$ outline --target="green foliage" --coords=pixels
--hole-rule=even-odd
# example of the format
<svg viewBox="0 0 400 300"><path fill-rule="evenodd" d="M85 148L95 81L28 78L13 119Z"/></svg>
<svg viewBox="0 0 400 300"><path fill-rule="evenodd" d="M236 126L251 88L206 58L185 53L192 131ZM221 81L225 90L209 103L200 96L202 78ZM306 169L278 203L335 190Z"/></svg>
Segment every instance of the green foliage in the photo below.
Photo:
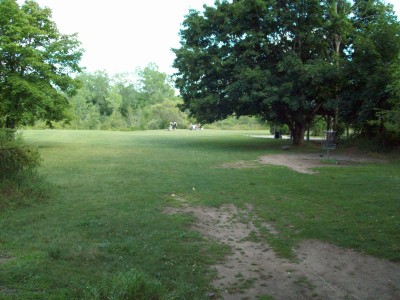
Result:
<svg viewBox="0 0 400 300"><path fill-rule="evenodd" d="M340 104L342 109L341 111L344 121L354 127L356 131L370 137L382 135L386 129L392 130L386 120L390 119L396 109L396 105L399 101L400 95L396 91L396 86L400 79L400 34L400 25L395 16L388 13L383 5L380 3L371 7L365 7L361 6L356 15L358 19L363 20L367 19L371 21L357 23L358 30L354 33L352 49L353 53L351 61L344 65L344 73L347 87L343 91ZM388 119L383 117L382 113L389 117Z"/></svg>
<svg viewBox="0 0 400 300"><path fill-rule="evenodd" d="M86 102L86 104L90 104L97 107L99 111L100 115L105 115L109 116L112 112L111 103L106 99L109 99L111 91L110 90L110 81L109 77L107 73L103 71L97 71L92 74L88 73L84 73L78 76L77 78L83 85L79 92L77 96L85 98L79 102Z"/></svg>
<svg viewBox="0 0 400 300"><path fill-rule="evenodd" d="M100 300L104 299L115 300L128 300L132 299L143 300L158 300L165 299L165 291L160 282L148 278L140 271L133 269L124 273L120 273L113 277L107 276L104 278L102 284L97 287L88 287L86 295L87 299L93 299Z"/></svg>
<svg viewBox="0 0 400 300"><path fill-rule="evenodd" d="M147 107L146 111L147 119L150 120L147 124L146 129L163 129L168 128L170 122L177 122L177 128L188 128L189 122L186 114L180 111L177 106L182 103L180 102L178 97L178 101L168 101L158 104Z"/></svg>
<svg viewBox="0 0 400 300"><path fill-rule="evenodd" d="M141 71L140 67L136 72L139 79L138 84L138 89L140 93L139 100L141 104L140 106L143 107L163 102L168 99L174 97L175 92L173 88L170 80L166 74L159 71L157 64L151 63Z"/></svg>
<svg viewBox="0 0 400 300"><path fill-rule="evenodd" d="M46 8L40 8L35 1L27 1L20 7L15 0L2 0L0 4L0 66L0 127L13 129L25 125L32 125L38 120L42 120L49 124L54 121L65 120L68 103L66 97L73 94L79 83L69 75L80 71L78 64L83 54L75 35L61 35L51 18L51 11Z"/></svg>
<svg viewBox="0 0 400 300"><path fill-rule="evenodd" d="M310 128L311 135L314 136L325 136L325 132L327 129L327 127L326 120L322 118L318 119L315 119Z"/></svg>
<svg viewBox="0 0 400 300"><path fill-rule="evenodd" d="M385 130L380 134L382 141L383 142L379 144L387 144L400 145L400 62L389 67L394 70L390 79L390 83L388 86L389 100L385 108L380 108L376 109L375 118L368 123L378 127L378 128L383 126Z"/></svg>
<svg viewBox="0 0 400 300"><path fill-rule="evenodd" d="M276 1L253 1L216 2L216 7L206 7L203 13L192 11L187 17L184 23L184 28L181 32L182 48L174 50L177 56L174 66L179 70L176 82L185 103L185 108L189 109L194 116L202 122L209 122L222 119L229 115L257 115L266 120L287 125L294 134L294 144L301 144L304 136L304 132L318 111L322 109L322 104L330 99L332 89L320 89L325 84L335 78L335 68L328 56L333 51L326 41L327 31L324 27L324 8L319 1L308 1L306 5L298 1L289 1L284 4Z"/></svg>
<svg viewBox="0 0 400 300"><path fill-rule="evenodd" d="M64 124L56 124L61 128L119 130L133 130L156 129L167 128L170 121L176 121L181 128L187 127L188 121L187 114L179 111L177 105L181 103L180 98L173 96L175 92L167 75L158 71L158 67L154 64L150 64L144 70L138 69L136 73L137 78L136 82L129 79L128 74L118 74L111 78L104 72L96 72L92 74L86 73L80 75L77 79L82 83L82 87L78 90L77 94L70 98L69 101L71 107L69 111L70 125Z"/></svg>
<svg viewBox="0 0 400 300"><path fill-rule="evenodd" d="M207 125L207 129L217 129L240 130L250 130L265 129L268 127L266 124L255 117L243 116L237 118L232 116L224 120L218 121L211 124Z"/></svg>
<svg viewBox="0 0 400 300"><path fill-rule="evenodd" d="M14 177L21 172L28 172L33 170L39 165L40 161L40 155L37 149L23 142L23 141L20 135L14 136L14 131L4 130L0 130L0 179L10 179Z"/></svg>
<svg viewBox="0 0 400 300"><path fill-rule="evenodd" d="M38 175L36 171L41 161L40 155L38 149L24 142L20 134L15 135L14 131L3 129L0 132L0 211L16 207L30 205L41 202L47 198L48 194L48 188L44 179Z"/></svg>
<svg viewBox="0 0 400 300"><path fill-rule="evenodd" d="M400 24L396 19L390 6L386 6L382 1L294 1L249 0L250 1L216 2L214 6L205 6L203 12L191 11L185 19L181 33L181 48L174 50L176 57L174 65L178 70L176 82L185 104L182 109L188 109L194 117L203 123L224 119L228 116L257 115L266 120L279 124L286 124L293 134L294 144L303 144L305 130L309 128L317 116L325 117L337 131L340 122L361 128L376 118L376 110L391 110L388 87L396 80L392 75L399 65L400 41Z"/></svg>
<svg viewBox="0 0 400 300"><path fill-rule="evenodd" d="M277 130L281 135L289 135L290 137L290 130L288 126L284 124L284 125L270 123L270 133L274 135Z"/></svg>

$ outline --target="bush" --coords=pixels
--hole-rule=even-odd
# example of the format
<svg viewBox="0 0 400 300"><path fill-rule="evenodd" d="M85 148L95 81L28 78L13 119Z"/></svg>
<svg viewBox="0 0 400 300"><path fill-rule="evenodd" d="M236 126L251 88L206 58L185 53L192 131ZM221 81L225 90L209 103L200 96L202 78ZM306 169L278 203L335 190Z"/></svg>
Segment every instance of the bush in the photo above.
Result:
<svg viewBox="0 0 400 300"><path fill-rule="evenodd" d="M270 133L274 135L277 130L281 135L290 135L290 130L288 126L289 125L283 124L275 124L271 123L270 126Z"/></svg>
<svg viewBox="0 0 400 300"><path fill-rule="evenodd" d="M149 130L153 130L160 129L167 127L169 125L164 124L163 120L157 119L152 119L147 123L147 127L145 127Z"/></svg>
<svg viewBox="0 0 400 300"><path fill-rule="evenodd" d="M265 123L261 122L258 118L249 116L242 116L238 118L234 116L231 116L223 120L214 122L215 123L209 124L207 125L207 129L212 129L233 130L264 130L268 128L268 127Z"/></svg>
<svg viewBox="0 0 400 300"><path fill-rule="evenodd" d="M40 163L40 156L37 149L25 143L20 135L16 135L14 131L2 129L0 131L0 211L6 208L10 208L28 205L42 201L47 197L48 188L43 178L36 173L36 169Z"/></svg>
<svg viewBox="0 0 400 300"><path fill-rule="evenodd" d="M327 129L327 124L325 119L321 118L315 120L310 127L310 135L313 136L324 136Z"/></svg>
<svg viewBox="0 0 400 300"><path fill-rule="evenodd" d="M178 128L188 128L189 124L188 116L183 112L181 112L177 106L181 102L173 101L164 101L166 102L156 104L146 107L145 111L146 119L146 129L154 130L155 129L165 129L169 127L170 122L177 122Z"/></svg>
<svg viewBox="0 0 400 300"><path fill-rule="evenodd" d="M2 129L0 132L0 179L8 179L12 178L21 172L28 172L34 170L40 163L40 155L37 149L25 143L22 139L20 135L16 135L13 131Z"/></svg>

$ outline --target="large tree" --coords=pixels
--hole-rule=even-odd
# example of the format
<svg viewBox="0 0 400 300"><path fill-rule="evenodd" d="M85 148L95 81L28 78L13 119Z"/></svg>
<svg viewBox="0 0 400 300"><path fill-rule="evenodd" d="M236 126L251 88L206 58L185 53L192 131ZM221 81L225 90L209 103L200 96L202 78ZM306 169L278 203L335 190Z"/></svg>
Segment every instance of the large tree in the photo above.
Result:
<svg viewBox="0 0 400 300"><path fill-rule="evenodd" d="M184 108L189 110L199 121L210 122L225 118L230 115L257 115L269 121L287 124L293 133L294 143L300 146L303 142L305 130L309 127L316 115L322 115L334 119L336 125L345 80L343 72L344 61L351 62L353 52L350 36L359 29L354 25L361 20L353 20L355 8L362 9L359 2L368 2L368 6L376 6L381 1L313 0L240 0L232 2L216 1L213 7L205 6L203 12L191 10L185 19L181 33L181 48L175 49L176 57L174 65L178 70L176 77L176 84L180 91L185 103Z"/></svg>
<svg viewBox="0 0 400 300"><path fill-rule="evenodd" d="M385 133L386 128L385 123L384 113L389 113L397 107L400 102L400 95L395 87L400 80L400 24L392 11L388 10L386 6L378 1L356 1L352 20L356 29L351 35L351 57L345 65L344 70L345 85L340 99L341 115L345 122L361 133L370 136Z"/></svg>
<svg viewBox="0 0 400 300"><path fill-rule="evenodd" d="M75 35L64 35L60 33L51 18L51 11L47 8L41 8L35 1L27 1L19 7L17 0L0 0L0 128L9 128L14 129L22 125L32 125L38 120L42 120L49 124L53 121L58 121L66 119L66 111L68 107L67 96L73 95L79 83L70 75L80 71L79 62L82 55L80 44Z"/></svg>
<svg viewBox="0 0 400 300"><path fill-rule="evenodd" d="M204 13L193 11L188 15L184 23L185 28L181 31L182 47L176 50L175 67L180 71L177 75L177 85L185 102L185 106L201 121L208 122L224 118L230 115L258 115L267 120L287 124L292 131L295 144L302 144L305 131L331 91L319 88L335 76L335 69L329 60L330 46L325 29L324 11L320 1L316 0L303 1L247 0L249 1L217 2L215 7L205 7Z"/></svg>

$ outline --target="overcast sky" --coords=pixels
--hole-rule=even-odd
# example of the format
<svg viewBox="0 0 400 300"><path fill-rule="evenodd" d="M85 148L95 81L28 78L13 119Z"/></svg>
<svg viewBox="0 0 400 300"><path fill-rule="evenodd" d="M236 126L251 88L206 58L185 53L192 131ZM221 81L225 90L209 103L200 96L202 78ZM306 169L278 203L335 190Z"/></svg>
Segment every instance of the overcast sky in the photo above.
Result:
<svg viewBox="0 0 400 300"><path fill-rule="evenodd" d="M179 32L183 19L191 7L201 11L203 4L212 5L215 0L89 0L36 0L41 7L49 7L53 13L53 19L56 23L61 33L69 34L77 32L85 52L81 63L90 73L99 70L104 70L110 74L129 72L134 72L137 67L143 68L151 62L156 63L162 72L170 74L174 72L172 65L174 58L171 48L179 48ZM400 0L388 0L385 2L394 4L398 17L400 14Z"/></svg>

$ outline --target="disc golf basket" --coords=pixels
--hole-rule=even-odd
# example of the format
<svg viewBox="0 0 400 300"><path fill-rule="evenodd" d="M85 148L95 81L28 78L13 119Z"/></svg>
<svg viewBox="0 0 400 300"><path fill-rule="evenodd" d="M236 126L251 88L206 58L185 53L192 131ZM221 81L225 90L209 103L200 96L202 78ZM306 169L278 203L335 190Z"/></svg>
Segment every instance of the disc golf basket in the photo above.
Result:
<svg viewBox="0 0 400 300"><path fill-rule="evenodd" d="M327 152L327 157L329 160L329 151L332 150L336 149L335 136L335 131L331 130L327 130L329 131L325 131L325 139L322 143L322 149L325 149Z"/></svg>

